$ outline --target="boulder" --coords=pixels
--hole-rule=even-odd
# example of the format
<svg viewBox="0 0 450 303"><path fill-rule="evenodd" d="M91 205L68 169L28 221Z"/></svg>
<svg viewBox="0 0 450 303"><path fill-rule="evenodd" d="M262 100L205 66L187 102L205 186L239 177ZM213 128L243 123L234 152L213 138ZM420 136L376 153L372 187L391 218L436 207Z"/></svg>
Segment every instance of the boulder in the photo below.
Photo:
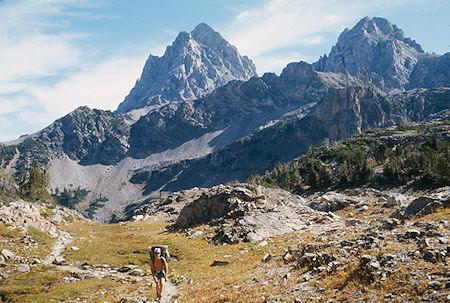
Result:
<svg viewBox="0 0 450 303"><path fill-rule="evenodd" d="M405 207L403 206L396 208L390 217L400 219L406 219L411 218L417 216L421 216L432 213L438 208L445 205L443 203L433 198L423 196L414 200L408 205Z"/></svg>
<svg viewBox="0 0 450 303"><path fill-rule="evenodd" d="M65 258L61 256L57 256L53 262L53 264L58 265L66 265L67 263L67 262Z"/></svg>
<svg viewBox="0 0 450 303"><path fill-rule="evenodd" d="M197 231L193 233L187 238L191 239L195 239L201 237L203 235L203 231Z"/></svg>
<svg viewBox="0 0 450 303"><path fill-rule="evenodd" d="M439 250L435 249L422 249L420 250L421 256L425 261L435 264L445 259L446 253L444 252L441 253Z"/></svg>
<svg viewBox="0 0 450 303"><path fill-rule="evenodd" d="M3 269L0 269L0 277L4 279L8 279L9 277L9 275L4 272Z"/></svg>
<svg viewBox="0 0 450 303"><path fill-rule="evenodd" d="M272 259L272 255L270 253L266 253L263 257L262 261L265 262L266 262Z"/></svg>
<svg viewBox="0 0 450 303"><path fill-rule="evenodd" d="M30 266L26 264L20 264L18 265L17 266L17 270L21 272L30 272Z"/></svg>
<svg viewBox="0 0 450 303"><path fill-rule="evenodd" d="M9 259L14 260L17 256L11 251L7 249L3 249L1 252L2 256L7 260Z"/></svg>
<svg viewBox="0 0 450 303"><path fill-rule="evenodd" d="M435 281L430 281L428 284L429 287L436 290L440 290L442 287L442 283L440 281L434 280Z"/></svg>
<svg viewBox="0 0 450 303"><path fill-rule="evenodd" d="M370 208L366 205L364 205L362 206L355 211L355 214L359 214L364 212L368 210Z"/></svg>
<svg viewBox="0 0 450 303"><path fill-rule="evenodd" d="M211 267L218 266L222 266L227 265L230 263L227 261L214 260L214 261L211 265Z"/></svg>
<svg viewBox="0 0 450 303"><path fill-rule="evenodd" d="M18 261L24 260L24 257L21 257L16 255L11 251L7 249L3 249L1 252L1 254L4 258L5 260Z"/></svg>
<svg viewBox="0 0 450 303"><path fill-rule="evenodd" d="M137 268L139 267L137 265L133 265L131 264L129 265L125 265L118 269L119 272L128 272Z"/></svg>
<svg viewBox="0 0 450 303"><path fill-rule="evenodd" d="M350 204L350 200L345 196L341 194L333 192L328 192L320 197L316 200L314 200L308 204L309 207L315 210L326 212L333 212L348 207Z"/></svg>
<svg viewBox="0 0 450 303"><path fill-rule="evenodd" d="M327 267L331 262L335 261L335 258L333 254L328 252L318 253L311 253L307 252L302 256L298 259L298 266L301 267L306 267L310 270L312 270L315 268L326 265Z"/></svg>
<svg viewBox="0 0 450 303"><path fill-rule="evenodd" d="M220 185L204 189L197 189L197 193L190 198L181 209L175 222L169 229L186 231L188 229L192 229L200 225L205 224L216 227L213 234L207 238L214 244L232 244L240 242L256 242L271 236L300 230L316 224L322 229L332 224L338 225L341 218L337 216L330 216L313 210L307 206L307 201L303 198L284 190L268 188L251 184L235 184L231 185Z"/></svg>
<svg viewBox="0 0 450 303"><path fill-rule="evenodd" d="M379 219L379 221L381 223L381 227L382 229L393 230L394 228L400 224L400 222L398 219L392 218L383 218Z"/></svg>
<svg viewBox="0 0 450 303"><path fill-rule="evenodd" d="M360 260L360 263L358 267L358 272L363 280L366 280L367 282L371 282L382 275L382 269L380 264L376 258L372 256L368 255L363 255Z"/></svg>
<svg viewBox="0 0 450 303"><path fill-rule="evenodd" d="M422 233L418 230L414 229L409 229L411 230L407 230L403 236L404 239L417 239L421 237Z"/></svg>

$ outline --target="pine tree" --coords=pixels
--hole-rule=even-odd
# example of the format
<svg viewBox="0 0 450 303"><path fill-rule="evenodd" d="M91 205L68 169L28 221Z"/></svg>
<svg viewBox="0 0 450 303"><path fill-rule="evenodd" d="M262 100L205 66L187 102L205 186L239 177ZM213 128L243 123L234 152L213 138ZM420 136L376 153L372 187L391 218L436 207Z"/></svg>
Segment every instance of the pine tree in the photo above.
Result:
<svg viewBox="0 0 450 303"><path fill-rule="evenodd" d="M21 193L23 197L30 199L34 201L45 199L48 200L52 200L50 195L48 191L48 188L50 184L50 177L47 171L41 172L39 166L38 162L35 162L29 173L28 178L25 178L21 183Z"/></svg>

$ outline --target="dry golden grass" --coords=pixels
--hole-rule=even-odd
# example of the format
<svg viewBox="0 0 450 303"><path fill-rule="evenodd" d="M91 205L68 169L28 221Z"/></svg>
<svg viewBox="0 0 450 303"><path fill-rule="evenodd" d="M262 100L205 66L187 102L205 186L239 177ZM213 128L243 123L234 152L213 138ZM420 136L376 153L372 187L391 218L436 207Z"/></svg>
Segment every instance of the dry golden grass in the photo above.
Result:
<svg viewBox="0 0 450 303"><path fill-rule="evenodd" d="M7 249L12 251L16 255L24 257L26 261L31 263L34 259L41 259L45 257L50 251L53 244L55 240L53 239L47 234L35 228L31 227L28 228L28 234L33 240L37 241L37 246L31 246L26 243L24 239L25 235L25 231L20 228L12 228L7 226L3 224L0 224L0 250Z"/></svg>
<svg viewBox="0 0 450 303"><path fill-rule="evenodd" d="M282 257L289 246L300 247L312 242L321 242L314 233L308 232L287 234L267 239L268 245L260 246L255 243L211 246L204 238L188 239L185 234L167 231L165 227L168 222L147 220L122 224L99 224L87 221L76 221L68 225L69 231L75 236L75 240L69 246L76 246L80 248L77 252L68 248L63 254L70 263L108 264L113 267L118 267L128 264L135 264L149 272L149 259L146 247L156 244L167 244L173 257L169 264L170 275L179 281L178 287L180 291L179 302L261 302L263 297L280 296L285 290L298 288L306 269L294 269L292 264L284 264ZM141 282L133 283L121 281L114 278L92 279L65 284L62 279L69 274L45 267L32 267L32 273L11 276L8 283L0 287L0 293L15 302L49 302L53 300L70 302L78 298L86 302L116 302L118 298L130 296L138 292L148 297L154 297L154 290L148 284L150 277ZM328 300L345 301L362 288L367 289L363 297L384 300L385 293L396 291L412 298L417 298L427 287L426 275L429 271L444 270L443 265L433 265L420 260L413 264L402 264L395 273L382 282L378 281L369 282L360 280L357 274L358 256L351 255L342 270L331 273L316 273L310 283L325 290L311 302L319 302ZM361 254L369 254L376 256L382 253L413 249L413 244L405 243L400 245L392 238L386 237L383 245L378 252L361 250ZM403 285L397 281L408 280L408 266L428 269L423 271L424 275L412 292L411 285ZM358 239L362 234L355 230L343 235L332 232L327 238ZM443 209L438 212L421 219L438 221L449 216L448 210ZM266 263L262 262L263 256L269 252L275 257ZM214 260L227 261L227 265L211 267ZM200 226L206 235L212 232L210 227ZM328 247L325 251L336 253L337 247ZM308 297L299 293L296 297L309 301ZM51 285L47 292L40 293L45 285ZM340 215L345 219L346 212L342 211ZM283 278L286 273L290 273L289 279ZM193 283L187 283L192 279Z"/></svg>

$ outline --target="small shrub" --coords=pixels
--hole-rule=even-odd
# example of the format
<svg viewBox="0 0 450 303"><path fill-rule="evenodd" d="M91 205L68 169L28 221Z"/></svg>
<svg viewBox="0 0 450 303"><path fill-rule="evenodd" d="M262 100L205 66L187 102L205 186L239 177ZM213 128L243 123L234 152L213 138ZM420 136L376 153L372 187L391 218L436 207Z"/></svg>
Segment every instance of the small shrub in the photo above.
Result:
<svg viewBox="0 0 450 303"><path fill-rule="evenodd" d="M75 220L74 219L72 215L70 214L65 215L63 214L62 216L65 221L71 223Z"/></svg>
<svg viewBox="0 0 450 303"><path fill-rule="evenodd" d="M54 211L52 209L48 208L44 208L40 211L40 215L46 218L50 218L55 215Z"/></svg>

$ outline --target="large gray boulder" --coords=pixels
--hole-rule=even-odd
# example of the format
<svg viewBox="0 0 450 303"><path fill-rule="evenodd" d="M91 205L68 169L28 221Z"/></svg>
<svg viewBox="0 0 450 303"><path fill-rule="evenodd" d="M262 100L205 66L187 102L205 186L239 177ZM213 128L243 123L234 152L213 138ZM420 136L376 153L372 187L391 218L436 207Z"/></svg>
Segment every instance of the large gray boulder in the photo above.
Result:
<svg viewBox="0 0 450 303"><path fill-rule="evenodd" d="M417 216L422 216L433 213L440 207L449 207L449 198L441 200L429 197L423 196L412 201L409 205L405 206L401 206L395 209L391 216L392 218L403 219L411 218Z"/></svg>

